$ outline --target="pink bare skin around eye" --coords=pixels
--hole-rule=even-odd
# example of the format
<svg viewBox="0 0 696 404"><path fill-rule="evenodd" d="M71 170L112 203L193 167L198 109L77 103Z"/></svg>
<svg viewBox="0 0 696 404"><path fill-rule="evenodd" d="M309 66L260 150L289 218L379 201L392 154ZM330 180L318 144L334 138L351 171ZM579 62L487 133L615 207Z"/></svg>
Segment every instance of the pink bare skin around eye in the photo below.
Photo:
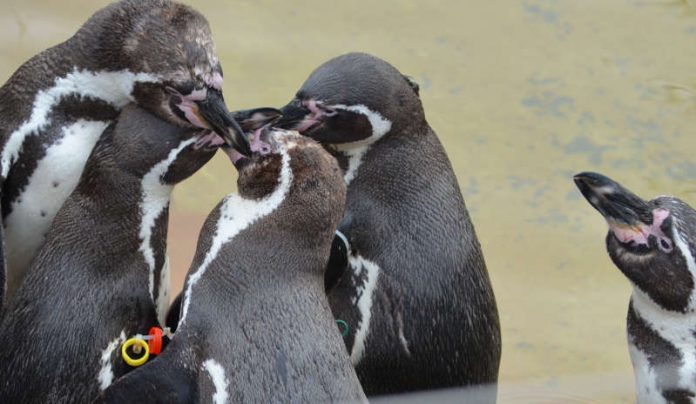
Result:
<svg viewBox="0 0 696 404"><path fill-rule="evenodd" d="M637 226L629 226L624 224L620 224L612 220L608 220L609 227L619 241L623 243L628 243L632 242L638 245L648 245L648 240L651 235L655 236L658 240L666 241L669 247L665 247L658 243L661 249L668 251L671 250L671 241L664 233L661 228L662 223L670 215L669 211L662 209L656 209L652 211L653 217L653 223L650 225L641 224Z"/></svg>
<svg viewBox="0 0 696 404"><path fill-rule="evenodd" d="M218 135L214 132L210 131L204 131L204 133L200 134L194 146L195 150L205 146L210 147L215 147L223 145L225 143L223 139Z"/></svg>
<svg viewBox="0 0 696 404"><path fill-rule="evenodd" d="M312 126L319 122L320 119L324 112L322 109L318 108L316 100L312 99L304 102L305 107L307 107L310 111L310 115L306 116L297 128L297 131L304 132Z"/></svg>
<svg viewBox="0 0 696 404"><path fill-rule="evenodd" d="M182 101L177 105L184 114L187 120L192 124L198 127L205 128L209 126L202 121L196 112L199 109L195 102L196 101L204 100L207 95L207 89L203 88L198 90L193 90L190 94L181 96Z"/></svg>

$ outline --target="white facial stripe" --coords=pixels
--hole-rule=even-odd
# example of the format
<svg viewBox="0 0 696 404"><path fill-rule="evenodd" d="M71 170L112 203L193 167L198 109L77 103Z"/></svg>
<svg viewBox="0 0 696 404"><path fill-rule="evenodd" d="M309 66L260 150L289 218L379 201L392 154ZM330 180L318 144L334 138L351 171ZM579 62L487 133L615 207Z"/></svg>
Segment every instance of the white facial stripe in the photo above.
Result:
<svg viewBox="0 0 696 404"><path fill-rule="evenodd" d="M391 130L391 122L380 114L378 112L370 110L367 106L361 104L348 106L339 104L331 106L334 109L340 109L358 113L366 116L372 127L373 133L371 137L350 144L362 143L366 143L370 144L382 137Z"/></svg>
<svg viewBox="0 0 696 404"><path fill-rule="evenodd" d="M360 256L351 256L349 260L350 267L354 272L356 277L360 277L364 272L367 277L363 286L357 288L357 301L353 302L357 307L361 315L361 320L358 325L353 346L351 353L351 361L355 367L361 360L363 356L366 344L366 339L369 333L371 317L371 311L373 300L373 295L375 290L380 269L377 264Z"/></svg>
<svg viewBox="0 0 696 404"><path fill-rule="evenodd" d="M100 360L100 369L97 378L99 385L99 389L103 391L110 386L113 381L114 376L111 364L111 359L112 353L126 340L125 330L122 330L119 336L110 342L102 352Z"/></svg>
<svg viewBox="0 0 696 404"><path fill-rule="evenodd" d="M44 233L47 232L57 212L76 186L92 149L108 124L104 122L79 120L71 125L63 128L62 138L48 148L44 157L37 162L37 166L19 197L13 201L11 212L4 221L6 236L6 249L8 268L8 284L13 290L23 274L17 271L27 267L44 240Z"/></svg>
<svg viewBox="0 0 696 404"><path fill-rule="evenodd" d="M362 158L372 144L384 136L391 128L391 122L376 111L372 111L363 104L350 106L342 105L332 105L331 108L359 113L366 116L371 125L373 133L370 137L359 141L341 144L336 144L336 149L345 153L349 157L348 167L344 176L344 180L347 186L352 181L357 174L358 169L362 162Z"/></svg>
<svg viewBox="0 0 696 404"><path fill-rule="evenodd" d="M687 242L680 235L678 230L675 225L676 219L675 217L672 227L672 233L674 236L675 245L681 253L685 259L689 273L696 284L696 260L695 260ZM693 290L690 298L689 305L689 309L696 311L696 290Z"/></svg>
<svg viewBox="0 0 696 404"><path fill-rule="evenodd" d="M31 117L26 121L10 135L2 151L1 162L3 179L7 177L11 165L17 158L26 137L35 134L50 123L49 113L65 96L75 95L103 100L119 109L134 99L131 94L136 82L158 82L158 76L142 73L133 73L127 70L115 72L93 72L75 69L64 77L57 78L52 87L38 92L34 98Z"/></svg>
<svg viewBox="0 0 696 404"><path fill-rule="evenodd" d="M151 240L156 220L169 204L173 185L166 184L162 183L162 179L181 151L189 145L195 142L196 138L190 138L180 143L178 147L170 151L168 157L164 160L156 164L142 179L141 184L142 199L140 204L141 220L139 235L141 242L139 250L143 255L149 271L149 291L154 304L156 303L154 291L155 258Z"/></svg>
<svg viewBox="0 0 696 404"><path fill-rule="evenodd" d="M212 402L215 404L224 404L228 403L229 395L227 391L229 382L225 374L225 370L218 362L213 359L209 359L202 363L202 367L209 375L215 388L215 392L212 397Z"/></svg>
<svg viewBox="0 0 696 404"><path fill-rule="evenodd" d="M229 194L220 208L220 217L217 223L216 232L211 245L201 265L194 273L189 276L184 296L183 308L179 324L180 328L184 324L191 298L192 288L201 278L222 247L243 230L261 218L268 215L280 206L290 188L293 177L290 165L290 157L287 150L281 150L282 162L279 184L271 194L261 200L245 199L237 194Z"/></svg>

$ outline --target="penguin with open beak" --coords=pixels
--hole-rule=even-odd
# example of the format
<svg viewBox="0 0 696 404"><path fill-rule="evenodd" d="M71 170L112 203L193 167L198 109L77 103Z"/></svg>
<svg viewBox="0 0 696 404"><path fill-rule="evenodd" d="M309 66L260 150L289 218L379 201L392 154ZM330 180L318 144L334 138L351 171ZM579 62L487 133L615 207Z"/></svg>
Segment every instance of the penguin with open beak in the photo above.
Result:
<svg viewBox="0 0 696 404"><path fill-rule="evenodd" d="M324 280L334 316L349 325L344 339L362 386L368 396L401 393L410 391L460 387L484 391L476 402L495 402L501 350L500 327L495 297L479 242L449 159L435 132L428 124L417 84L386 61L365 53L350 53L328 60L313 71L288 104L281 108L284 116L273 125L286 129L293 129L319 142L338 160L347 189L346 209L334 245L337 256L332 257Z"/></svg>

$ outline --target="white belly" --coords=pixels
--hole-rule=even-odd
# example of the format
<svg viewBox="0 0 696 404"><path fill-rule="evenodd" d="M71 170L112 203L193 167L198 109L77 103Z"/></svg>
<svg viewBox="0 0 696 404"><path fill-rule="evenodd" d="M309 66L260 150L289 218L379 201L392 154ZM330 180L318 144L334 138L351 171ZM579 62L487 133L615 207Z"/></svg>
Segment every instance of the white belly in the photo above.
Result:
<svg viewBox="0 0 696 404"><path fill-rule="evenodd" d="M647 356L632 343L630 341L628 346L634 370L636 399L636 404L654 404L667 403L658 388L657 381L657 375L650 366Z"/></svg>
<svg viewBox="0 0 696 404"><path fill-rule="evenodd" d="M46 234L57 212L77 185L87 159L96 142L108 124L107 122L80 120L63 129L63 138L48 148L44 157L39 161L24 190L12 204L11 212L4 221L5 233L5 246L7 269L7 299L11 298L21 281L33 258L43 243Z"/></svg>

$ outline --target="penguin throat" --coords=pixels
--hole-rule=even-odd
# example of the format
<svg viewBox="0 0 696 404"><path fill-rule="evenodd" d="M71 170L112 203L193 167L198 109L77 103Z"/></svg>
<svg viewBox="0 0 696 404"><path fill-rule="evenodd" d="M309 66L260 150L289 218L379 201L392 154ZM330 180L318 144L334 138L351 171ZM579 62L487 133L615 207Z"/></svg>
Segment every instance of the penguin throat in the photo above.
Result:
<svg viewBox="0 0 696 404"><path fill-rule="evenodd" d="M197 127L202 128L208 128L208 126L200 115L198 108L197 101L201 101L205 99L207 95L207 89L203 88L198 90L193 90L190 94L186 95L177 94L181 100L181 101L175 105L179 108L184 115L187 121Z"/></svg>

